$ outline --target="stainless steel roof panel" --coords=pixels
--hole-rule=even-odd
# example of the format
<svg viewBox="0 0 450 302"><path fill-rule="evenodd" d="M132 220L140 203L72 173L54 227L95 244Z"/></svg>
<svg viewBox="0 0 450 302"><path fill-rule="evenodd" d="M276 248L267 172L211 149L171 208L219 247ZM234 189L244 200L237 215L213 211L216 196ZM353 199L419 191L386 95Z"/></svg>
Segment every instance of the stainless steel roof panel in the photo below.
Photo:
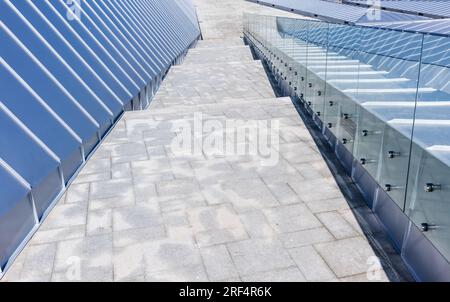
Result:
<svg viewBox="0 0 450 302"><path fill-rule="evenodd" d="M169 67L175 62L200 35L194 6L191 0L145 0L127 1L123 0L103 1L86 0L81 2L60 0L48 1L21 1L5 0L0 2L0 37L2 44L0 51L0 184L0 195L6 198L0 199L0 228L11 230L7 233L0 231L0 278L9 258L48 212L49 208L60 195L103 137L125 110L146 106Z"/></svg>
<svg viewBox="0 0 450 302"><path fill-rule="evenodd" d="M450 18L450 2L447 0L379 0L379 3L382 8L398 11L406 12L415 14L419 14L418 13L435 17L441 17ZM342 2L353 4L367 5L367 0L345 0Z"/></svg>
<svg viewBox="0 0 450 302"><path fill-rule="evenodd" d="M89 30L86 18L81 18L78 20L76 19L69 22L69 25L101 59L109 68L123 85L129 94L130 99L140 90L140 86L132 79L131 75L127 73L127 69L117 59L117 58L110 53L101 42L97 36L96 36ZM70 8L66 4L60 0L56 1L43 1L50 6L52 6L61 17L66 18L67 16L67 12Z"/></svg>
<svg viewBox="0 0 450 302"><path fill-rule="evenodd" d="M11 46L4 50L9 53L9 57L11 61L17 61L16 64L21 64L21 58L12 50L19 47L39 61L42 65L55 79L59 83L58 86L64 86L64 90L78 103L92 121L98 128L100 124L106 124L110 123L113 115L109 109L88 86L82 78L82 75L78 75L71 67L34 27L27 20L17 9L17 14L5 10L0 13L9 34L8 40ZM20 33L20 37L16 36L13 32ZM25 70L28 67L24 66Z"/></svg>
<svg viewBox="0 0 450 302"><path fill-rule="evenodd" d="M397 22L375 23L361 23L361 25L368 26L383 28L387 28L396 30L416 32L433 34L446 36L450 36L450 19L441 19L437 20L433 19L434 20L426 20L406 22Z"/></svg>
<svg viewBox="0 0 450 302"><path fill-rule="evenodd" d="M29 199L29 194L31 190L30 186L24 180L19 177L15 171L0 158L0 179L2 184L0 187L0 196L2 196L0 204L0 230L9 230L0 232L0 276L8 261L9 256L13 253L17 246L26 238L30 231L36 224L35 218L31 201Z"/></svg>
<svg viewBox="0 0 450 302"><path fill-rule="evenodd" d="M256 2L270 6L287 9L288 10L292 9L296 12L302 13L314 17L322 17L330 20L343 21L353 23L357 22L360 19L367 14L367 9L342 5L343 4L317 0L264 0L264 1L248 0L252 2Z"/></svg>
<svg viewBox="0 0 450 302"><path fill-rule="evenodd" d="M368 20L385 21L418 20L416 19L428 19L427 17L415 16L393 12L381 11L374 9L369 9L366 7L360 7L334 2L319 0L265 0L261 1L253 0L248 0L248 1L260 3L266 5L291 11L312 17L318 18L326 21L351 23L364 22L368 22Z"/></svg>
<svg viewBox="0 0 450 302"><path fill-rule="evenodd" d="M59 158L10 111L1 101L0 104L0 157L27 181L31 185L34 201L39 216L43 215L46 209L49 205L58 195L62 191L64 184L59 168L60 164Z"/></svg>
<svg viewBox="0 0 450 302"><path fill-rule="evenodd" d="M11 36L7 34L5 26L0 26L2 30L0 34L4 47L0 48L0 53L2 57L21 79L30 86L39 97L44 100L47 106L63 119L73 133L83 141L88 141L95 135L99 128L99 126L93 118L81 106L62 85L36 58L31 52ZM2 81L2 86L7 84Z"/></svg>
<svg viewBox="0 0 450 302"><path fill-rule="evenodd" d="M24 1L13 2L18 11L28 20L30 24L48 45L48 47L53 49L61 59L54 60L57 62L61 60L65 61L79 77L78 81L83 81L91 92L90 94L94 93L104 105L108 108L111 113L115 118L120 112L123 105L118 97L99 75L73 47L69 42L58 30L38 9L32 2Z"/></svg>
<svg viewBox="0 0 450 302"><path fill-rule="evenodd" d="M48 108L43 100L33 91L29 87L15 72L6 62L2 62L0 69L0 77L2 81L0 92L0 100L3 100L4 105L29 129L35 134L60 158L63 169L65 181L68 181L72 177L84 160L83 156L81 139L73 133L64 121L49 108Z"/></svg>

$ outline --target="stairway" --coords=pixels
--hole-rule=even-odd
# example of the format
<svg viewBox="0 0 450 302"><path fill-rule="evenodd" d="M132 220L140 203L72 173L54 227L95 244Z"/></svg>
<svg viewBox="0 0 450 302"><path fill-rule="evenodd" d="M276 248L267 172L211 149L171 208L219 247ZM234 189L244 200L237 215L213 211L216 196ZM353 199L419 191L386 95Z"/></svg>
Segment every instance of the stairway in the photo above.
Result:
<svg viewBox="0 0 450 302"><path fill-rule="evenodd" d="M195 48L190 50L183 63L171 69L148 110L127 112L102 144L6 275L3 281L298 281L367 281L367 270L374 267L375 281L400 280L399 276L386 254L389 246L373 248L365 235L380 236L380 230L372 231L363 219L369 210L360 200L346 200L312 138L289 98L276 98L260 61L254 61L250 51L237 34L233 37L200 41ZM262 125L280 126L270 153L277 161L268 163L262 154L240 153L233 148L243 146L249 149L257 143L251 133ZM213 152L205 147L177 150L174 141L182 141L183 127L191 126L193 142L215 139L233 147L230 153ZM235 135L236 130L249 126L248 133L240 137ZM78 266L80 274L71 275L74 263ZM369 269L368 259L376 260ZM377 266L377 255L384 267ZM223 129L231 121L237 122Z"/></svg>

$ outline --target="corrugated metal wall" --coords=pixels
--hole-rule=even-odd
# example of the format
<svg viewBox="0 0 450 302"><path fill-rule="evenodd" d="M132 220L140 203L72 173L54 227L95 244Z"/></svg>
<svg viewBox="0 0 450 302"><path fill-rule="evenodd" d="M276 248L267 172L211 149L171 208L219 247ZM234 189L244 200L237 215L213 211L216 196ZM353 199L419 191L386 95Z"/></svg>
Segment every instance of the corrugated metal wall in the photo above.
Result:
<svg viewBox="0 0 450 302"><path fill-rule="evenodd" d="M249 1L286 10L293 10L293 12L300 13L312 17L323 19L329 21L337 22L342 21L351 23L355 23L368 12L366 8L351 7L337 3L318 0L300 0L302 1L294 0L246 0Z"/></svg>
<svg viewBox="0 0 450 302"><path fill-rule="evenodd" d="M64 191L67 185L124 110L139 109L146 107L167 70L200 36L194 5L188 0L1 0L0 5L0 231L0 277L11 257L29 237L46 215L53 203Z"/></svg>
<svg viewBox="0 0 450 302"><path fill-rule="evenodd" d="M385 9L400 12L415 14L420 14L431 17L436 18L450 18L450 4L448 0L383 0L378 0L378 2L373 1L361 0L343 0L343 3L354 4L365 6L370 6L376 4Z"/></svg>
<svg viewBox="0 0 450 302"><path fill-rule="evenodd" d="M346 23L354 24L360 22L385 22L417 20L424 20L429 18L416 15L412 15L389 11L381 11L377 9L368 9L367 7L343 4L343 2L339 1L315 0L246 0L249 1L297 13L329 22Z"/></svg>
<svg viewBox="0 0 450 302"><path fill-rule="evenodd" d="M388 28L396 30L407 31L419 33L431 33L435 35L450 36L450 19L434 19L430 20L409 22L397 22L375 23L377 24L371 23L363 23L360 25L377 27L384 28Z"/></svg>

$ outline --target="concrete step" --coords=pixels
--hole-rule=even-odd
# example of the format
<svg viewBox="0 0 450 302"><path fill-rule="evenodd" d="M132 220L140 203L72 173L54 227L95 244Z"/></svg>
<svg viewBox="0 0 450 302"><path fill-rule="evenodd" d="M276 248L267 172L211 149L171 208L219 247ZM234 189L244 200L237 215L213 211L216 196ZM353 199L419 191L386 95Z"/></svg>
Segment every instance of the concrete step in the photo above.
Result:
<svg viewBox="0 0 450 302"><path fill-rule="evenodd" d="M253 57L250 49L248 46L242 45L243 46L223 47L216 47L196 48L189 50L189 51L182 65L201 64L214 64L219 63L242 62L253 61Z"/></svg>
<svg viewBox="0 0 450 302"><path fill-rule="evenodd" d="M227 47L231 47L235 46L236 47L245 45L243 39L239 38L230 38L228 39L218 39L202 40L198 41L196 46L195 49L204 48L210 48Z"/></svg>
<svg viewBox="0 0 450 302"><path fill-rule="evenodd" d="M263 66L259 60L253 60L249 48L245 46L240 47L218 48L210 48L194 49L190 50L189 56L184 63L173 68L171 70L165 79L154 100L151 108L158 106L164 107L169 106L179 107L180 106L194 106L197 104L204 104L219 103L226 99L254 99L271 98L276 97L274 93Z"/></svg>
<svg viewBox="0 0 450 302"><path fill-rule="evenodd" d="M167 119L167 116L185 116L200 112L205 116L217 116L217 112L223 115L227 112L234 111L241 111L246 117L253 115L252 111L258 111L258 108L265 108L269 110L277 108L288 108L295 111L290 112L286 111L286 116L298 115L293 106L290 98L286 97L280 98L272 97L270 98L249 99L241 98L234 98L224 99L219 102L207 104L203 104L199 102L188 105L184 104L184 105L160 107L155 106L143 111L130 111L125 113L125 119L144 119L146 118L158 120L163 120ZM271 115L263 115L260 111L258 114L262 120L262 118L271 119Z"/></svg>

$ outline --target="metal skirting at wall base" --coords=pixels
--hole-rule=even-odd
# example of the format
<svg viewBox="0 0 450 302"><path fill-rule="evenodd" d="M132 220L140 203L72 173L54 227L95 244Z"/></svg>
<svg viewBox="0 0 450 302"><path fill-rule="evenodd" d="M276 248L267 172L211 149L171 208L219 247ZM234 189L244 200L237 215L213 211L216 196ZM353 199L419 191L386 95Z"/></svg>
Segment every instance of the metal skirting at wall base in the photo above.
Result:
<svg viewBox="0 0 450 302"><path fill-rule="evenodd" d="M448 282L450 279L450 266L447 260L442 255L410 220L406 229L405 237L401 255L405 262L410 268L416 279L425 282L429 281Z"/></svg>
<svg viewBox="0 0 450 302"><path fill-rule="evenodd" d="M450 281L450 264L447 260L423 233L397 205L385 191L350 152L342 142L337 139L327 126L323 124L321 119L302 98L295 96L293 100L301 114L301 118L306 119L309 124L313 124L324 141L332 148L333 152L345 171L351 178L376 218L377 222L368 223L376 227L380 226L388 237L396 251L401 257L405 265L415 280L427 282L431 281L444 282ZM279 87L287 95L297 94L284 79L277 74L277 70L270 69ZM246 43L251 46L262 61L266 64L264 54L245 36Z"/></svg>

